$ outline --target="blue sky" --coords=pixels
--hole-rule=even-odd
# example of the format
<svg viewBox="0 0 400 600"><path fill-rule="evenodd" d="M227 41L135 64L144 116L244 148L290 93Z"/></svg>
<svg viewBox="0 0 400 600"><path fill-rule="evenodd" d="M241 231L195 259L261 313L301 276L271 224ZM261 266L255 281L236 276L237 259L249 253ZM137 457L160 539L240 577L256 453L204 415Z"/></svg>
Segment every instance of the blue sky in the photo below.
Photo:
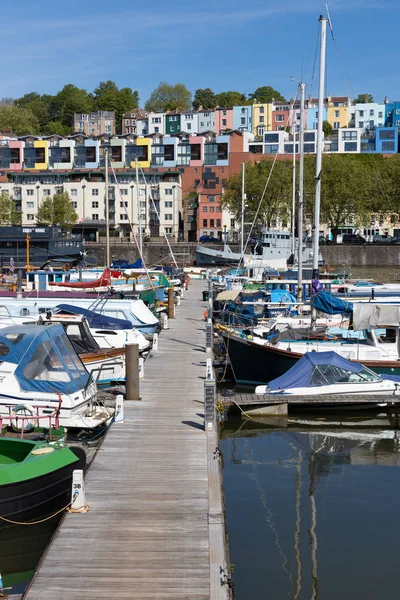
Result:
<svg viewBox="0 0 400 600"><path fill-rule="evenodd" d="M28 92L55 93L67 82L92 91L100 81L112 79L121 87L128 86L139 90L141 106L162 79L172 83L182 82L192 91L199 87L210 87L216 92L232 89L248 93L262 85L270 85L289 98L296 93L296 86L289 77L304 78L308 85L308 93L317 94L317 72L312 82L312 72L317 41L318 15L324 12L324 3L307 0L246 0L204 0L199 3L182 0L140 2L121 0L113 2L102 0L70 0L64 3L51 0L19 0L18 5L7 3L2 7L0 70L0 97L18 97ZM327 92L334 96L371 92L376 101L400 99L400 80L397 73L400 55L395 3L384 0L336 0L329 4L336 42L346 74L342 70L336 46L328 36Z"/></svg>

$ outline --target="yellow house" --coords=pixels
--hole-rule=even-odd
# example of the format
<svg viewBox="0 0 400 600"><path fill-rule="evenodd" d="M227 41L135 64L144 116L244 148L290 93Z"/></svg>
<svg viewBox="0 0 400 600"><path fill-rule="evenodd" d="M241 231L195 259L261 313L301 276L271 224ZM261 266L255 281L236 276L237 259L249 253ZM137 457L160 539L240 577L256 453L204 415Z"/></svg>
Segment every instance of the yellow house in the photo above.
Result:
<svg viewBox="0 0 400 600"><path fill-rule="evenodd" d="M136 140L136 146L147 146L147 160L138 160L138 166L142 168L149 168L151 165L151 140L148 138L142 137L138 137ZM131 161L130 165L132 166L130 167L135 167L135 161Z"/></svg>
<svg viewBox="0 0 400 600"><path fill-rule="evenodd" d="M34 168L36 170L44 170L48 169L49 159L49 144L48 140L34 140L33 146L36 150L36 160Z"/></svg>
<svg viewBox="0 0 400 600"><path fill-rule="evenodd" d="M273 103L253 103L253 134L256 136L262 136L264 131L272 131L272 115Z"/></svg>
<svg viewBox="0 0 400 600"><path fill-rule="evenodd" d="M350 114L350 109L351 99L348 97L334 97L328 96L327 101L327 119L330 124L335 129L346 127L348 127L351 115Z"/></svg>

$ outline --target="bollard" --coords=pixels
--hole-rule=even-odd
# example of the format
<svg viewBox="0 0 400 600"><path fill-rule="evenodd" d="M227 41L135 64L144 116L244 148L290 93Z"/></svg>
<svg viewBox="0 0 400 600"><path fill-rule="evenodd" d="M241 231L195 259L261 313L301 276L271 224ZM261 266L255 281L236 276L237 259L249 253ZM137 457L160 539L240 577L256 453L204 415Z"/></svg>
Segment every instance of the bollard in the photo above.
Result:
<svg viewBox="0 0 400 600"><path fill-rule="evenodd" d="M206 379L204 382L204 409L205 421L204 426L206 431L213 431L215 427L215 409L216 387L215 379Z"/></svg>
<svg viewBox="0 0 400 600"><path fill-rule="evenodd" d="M139 389L139 344L126 344L125 351L126 349L126 391L125 400L140 400Z"/></svg>
<svg viewBox="0 0 400 600"><path fill-rule="evenodd" d="M177 299L177 306L180 306L181 304L181 296L182 295L178 294Z"/></svg>
<svg viewBox="0 0 400 600"><path fill-rule="evenodd" d="M175 312L174 295L174 290L171 286L168 290L168 318L172 320L175 316Z"/></svg>
<svg viewBox="0 0 400 600"><path fill-rule="evenodd" d="M144 377L144 358L140 357L139 360L139 379L143 379Z"/></svg>
<svg viewBox="0 0 400 600"><path fill-rule="evenodd" d="M158 350L158 333L154 333L153 335L152 350L155 352L159 351Z"/></svg>
<svg viewBox="0 0 400 600"><path fill-rule="evenodd" d="M211 353L213 349L213 331L212 322L210 318L207 320L206 327L206 351L207 353Z"/></svg>
<svg viewBox="0 0 400 600"><path fill-rule="evenodd" d="M207 358L206 361L206 379L212 379L212 360L211 358Z"/></svg>
<svg viewBox="0 0 400 600"><path fill-rule="evenodd" d="M163 313L163 329L167 330L168 329L169 329L168 321L168 317L166 313Z"/></svg>
<svg viewBox="0 0 400 600"><path fill-rule="evenodd" d="M89 508L85 501L85 496L83 474L83 470L74 470L73 473L72 484L71 505L68 512L75 512L82 513L87 512Z"/></svg>
<svg viewBox="0 0 400 600"><path fill-rule="evenodd" d="M124 421L124 401L123 396L122 394L118 394L116 398L115 416L114 421L116 423L123 423Z"/></svg>
<svg viewBox="0 0 400 600"><path fill-rule="evenodd" d="M183 301L184 297L185 299L184 292L186 288L185 289L185 284L183 284L181 288L181 298Z"/></svg>

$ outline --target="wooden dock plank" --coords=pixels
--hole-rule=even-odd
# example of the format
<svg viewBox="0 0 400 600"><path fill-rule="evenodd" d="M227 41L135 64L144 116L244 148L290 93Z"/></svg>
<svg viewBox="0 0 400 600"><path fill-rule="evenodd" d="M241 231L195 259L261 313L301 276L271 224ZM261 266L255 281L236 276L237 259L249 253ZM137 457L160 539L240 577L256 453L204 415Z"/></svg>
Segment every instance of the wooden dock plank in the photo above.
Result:
<svg viewBox="0 0 400 600"><path fill-rule="evenodd" d="M300 396L292 395L270 394L259 395L250 393L239 393L237 394L224 395L222 394L218 395L218 401L227 405L236 404L242 407L256 405L267 405L283 403L292 404L334 404L338 405L343 404L377 404L381 403L400 404L400 397L392 394L384 395L349 394L323 395L304 395Z"/></svg>
<svg viewBox="0 0 400 600"><path fill-rule="evenodd" d="M112 426L86 477L86 498L92 509L87 514L67 514L26 596L26 600L66 600L76 596L86 600L108 598L115 600L180 599L191 600L228 599L227 588L221 586L219 568L222 561L218 553L210 559L210 546L221 552L223 524L210 523L208 502L219 502L220 475L213 464L211 497L209 485L208 435L204 430L205 327L202 317L204 306L201 302L201 291L206 287L203 281L193 281L190 289L176 313L176 319L169 321L170 329L160 333L159 351L145 362L145 379L140 382L141 402L125 402L125 423ZM214 447L217 443L215 436L210 444Z"/></svg>

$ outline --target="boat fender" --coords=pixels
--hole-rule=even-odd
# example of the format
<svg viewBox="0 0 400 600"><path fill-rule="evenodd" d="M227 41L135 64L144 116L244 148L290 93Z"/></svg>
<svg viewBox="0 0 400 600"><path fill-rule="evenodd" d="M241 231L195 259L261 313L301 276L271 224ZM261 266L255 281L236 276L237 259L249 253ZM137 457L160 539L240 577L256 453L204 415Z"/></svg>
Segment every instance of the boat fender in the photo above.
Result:
<svg viewBox="0 0 400 600"><path fill-rule="evenodd" d="M35 409L31 405L27 404L22 404L14 407L12 411L11 415L10 423L13 431L17 432L21 432L22 427L18 424L17 426L17 418L13 419L12 415L16 415L19 413L24 413L24 416L28 416L27 413L28 413L33 417L36 413ZM24 421L23 432L31 432L34 428L34 422L30 421Z"/></svg>
<svg viewBox="0 0 400 600"><path fill-rule="evenodd" d="M203 314L204 320L207 320L208 316L208 309L206 309Z"/></svg>

